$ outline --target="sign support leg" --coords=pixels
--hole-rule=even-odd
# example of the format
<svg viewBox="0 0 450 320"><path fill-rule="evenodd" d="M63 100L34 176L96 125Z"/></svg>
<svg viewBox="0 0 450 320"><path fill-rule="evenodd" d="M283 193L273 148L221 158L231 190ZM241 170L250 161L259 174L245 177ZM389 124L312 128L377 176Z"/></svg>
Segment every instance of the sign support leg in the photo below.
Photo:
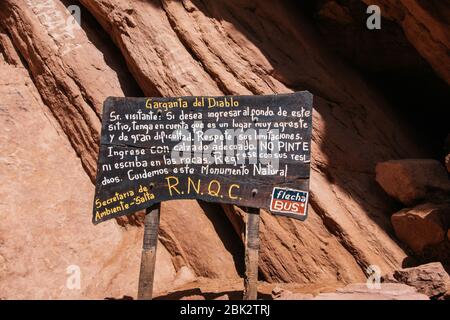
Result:
<svg viewBox="0 0 450 320"><path fill-rule="evenodd" d="M158 204L146 209L145 223L143 243L138 290L138 300L152 300L154 274L155 270L156 254L160 215L160 204Z"/></svg>
<svg viewBox="0 0 450 320"><path fill-rule="evenodd" d="M245 238L245 268L246 268L244 280L244 291L243 300L257 300L258 269L259 249L259 233L260 211L259 209L250 208L248 211L247 218Z"/></svg>

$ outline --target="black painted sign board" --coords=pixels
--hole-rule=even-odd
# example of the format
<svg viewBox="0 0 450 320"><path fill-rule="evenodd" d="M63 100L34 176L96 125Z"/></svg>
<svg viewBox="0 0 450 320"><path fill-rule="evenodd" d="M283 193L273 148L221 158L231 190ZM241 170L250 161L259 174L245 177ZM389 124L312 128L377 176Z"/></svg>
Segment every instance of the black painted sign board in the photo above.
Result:
<svg viewBox="0 0 450 320"><path fill-rule="evenodd" d="M309 189L313 95L306 91L289 94L258 96L231 96L211 97L207 96L164 98L108 98L104 104L93 213L93 224L113 218L132 213L164 201L179 199L194 199L270 210L274 214L284 215L302 220L306 219Z"/></svg>

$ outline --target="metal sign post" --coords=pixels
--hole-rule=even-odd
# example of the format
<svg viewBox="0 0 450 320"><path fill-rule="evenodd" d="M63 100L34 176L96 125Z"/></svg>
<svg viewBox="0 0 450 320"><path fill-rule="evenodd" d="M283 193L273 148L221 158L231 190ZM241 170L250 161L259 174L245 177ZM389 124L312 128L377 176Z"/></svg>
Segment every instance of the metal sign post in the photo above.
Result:
<svg viewBox="0 0 450 320"><path fill-rule="evenodd" d="M144 233L140 272L139 278L138 297L139 300L151 300L153 293L153 287L156 258L156 253L158 237L160 214L160 203L146 210Z"/></svg>
<svg viewBox="0 0 450 320"><path fill-rule="evenodd" d="M251 208L247 210L247 219L245 237L245 268L244 289L243 300L257 300L258 269L259 251L259 233L260 213L260 209Z"/></svg>

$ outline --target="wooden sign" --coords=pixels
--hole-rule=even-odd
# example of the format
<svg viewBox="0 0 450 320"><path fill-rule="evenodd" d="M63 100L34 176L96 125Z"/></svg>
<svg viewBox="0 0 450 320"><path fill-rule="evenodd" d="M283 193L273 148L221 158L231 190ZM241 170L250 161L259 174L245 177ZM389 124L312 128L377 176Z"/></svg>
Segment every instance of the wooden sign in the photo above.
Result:
<svg viewBox="0 0 450 320"><path fill-rule="evenodd" d="M264 208L276 214L285 215L302 220L306 219L309 188L311 137L312 123L312 95L307 91L289 94L258 96L188 97L166 98L108 98L104 105L93 214L94 224L116 217L132 213L161 202L176 199L200 199L205 201L232 204L254 208Z"/></svg>

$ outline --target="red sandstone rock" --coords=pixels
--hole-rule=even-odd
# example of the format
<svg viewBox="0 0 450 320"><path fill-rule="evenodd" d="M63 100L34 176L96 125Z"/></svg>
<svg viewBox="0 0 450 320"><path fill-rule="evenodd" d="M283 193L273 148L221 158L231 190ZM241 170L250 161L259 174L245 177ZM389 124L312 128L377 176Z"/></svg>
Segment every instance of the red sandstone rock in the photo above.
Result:
<svg viewBox="0 0 450 320"><path fill-rule="evenodd" d="M445 233L447 229L450 218L450 207L447 205L439 205L427 203L413 208L404 209L392 215L391 220L397 237L405 243L416 253L420 253L428 246L436 245L445 240Z"/></svg>
<svg viewBox="0 0 450 320"><path fill-rule="evenodd" d="M74 149L81 159L84 167L91 178L95 175L100 125L100 118L103 101L108 95L119 96L124 95L118 74L106 63L104 54L88 39L86 32L80 28L73 28L73 37L61 42L64 32L62 27L56 28L50 25L50 17L55 17L59 15L66 20L69 14L64 5L59 1L50 1L51 6L42 6L42 2L10 0L0 2L0 15L4 27L10 36L14 45L21 55L27 62L34 82L44 101L62 127Z"/></svg>
<svg viewBox="0 0 450 320"><path fill-rule="evenodd" d="M91 205L87 200L93 196L93 185L81 166L80 161L59 125L43 102L26 69L22 67L11 49L9 61L18 65L6 63L0 53L0 125L3 129L0 133L0 174L3 182L0 193L0 297L7 299L102 299L106 297L136 296L137 280L140 256L140 245L143 235L141 229L133 227L123 229L113 222L95 227L90 223ZM171 288L176 273L170 255L160 243L156 264L155 291L163 291ZM80 287L67 287L67 282L75 270L80 270ZM6 38L0 36L0 47L11 47Z"/></svg>
<svg viewBox="0 0 450 320"><path fill-rule="evenodd" d="M235 263L232 255L239 253L233 250L233 237L237 238L233 231L227 234L227 230L223 230L220 234L222 238L218 237L218 229L227 222L226 218L220 210L215 211L213 206L204 211L196 201L176 200L178 201L167 202L162 204L162 209L160 227L160 239L166 248L171 252L174 257L175 264L178 270L183 266L187 266L192 269L195 275L209 278L224 279L238 279L239 277ZM196 214L201 212L205 214Z"/></svg>
<svg viewBox="0 0 450 320"><path fill-rule="evenodd" d="M103 101L108 95L120 96L131 94L137 90L133 87L134 79L126 79L128 73L122 70L119 62L110 57L115 55L100 42L94 43L90 41L95 36L91 34L92 30L75 30L75 36L74 43L81 43L83 48L77 48L63 55L60 46L54 44L54 40L44 24L33 13L33 8L21 1L12 0L7 3L2 2L4 19L9 22L8 29L14 44L27 61L30 67L32 76L40 93L48 103L49 107L62 127L82 161L83 166L90 177L94 176L98 132L100 124L99 115L101 111ZM230 274L237 276L232 255L227 251L223 252L216 248L211 251L220 257L220 261L225 270L221 272L220 268L213 263L214 259L210 261L206 255L196 261L187 253L192 264L199 264L194 269L198 275L209 275L228 278ZM165 233L165 218L164 211L171 212L170 216L175 219L180 212L171 207L170 203L164 205L161 232L165 234L170 234L170 241L188 249L191 239L185 237L184 227L191 224L184 225L182 229L177 230L174 223ZM200 241L196 243L200 252L206 252L210 250L212 243L224 246L216 233L209 233L209 241ZM186 258L180 252L180 247L173 246L169 247L174 250L170 253L178 270ZM190 215L192 220L197 216L209 221L201 207L192 202ZM53 1L55 10L67 16L63 5L58 1ZM137 249L143 244L139 238L132 246ZM34 32L26 32L28 26L32 27ZM13 56L7 53L11 50L5 50L5 55ZM82 61L84 63L82 68L78 67ZM97 114L92 117L88 115L93 113ZM85 65L86 60L91 63ZM166 249L160 246L161 251ZM85 121L90 121L87 126ZM137 273L133 277L137 279ZM20 27L23 22L24 28ZM26 47L25 43L31 44Z"/></svg>
<svg viewBox="0 0 450 320"><path fill-rule="evenodd" d="M314 297L309 294L297 293L293 293L287 290L281 289L273 291L272 295L275 300L429 300L427 296L421 293L418 293L415 288L404 284L392 283L381 283L379 288L370 288L364 283L350 284L343 288L338 289L334 292L329 292L321 293Z"/></svg>
<svg viewBox="0 0 450 320"><path fill-rule="evenodd" d="M376 164L376 180L388 194L406 205L413 205L424 199L448 199L450 195L450 182L444 169L440 162L436 160L426 159L407 159L403 160L392 160Z"/></svg>
<svg viewBox="0 0 450 320"><path fill-rule="evenodd" d="M437 262L423 265L416 267L397 270L393 273L393 277L400 282L416 288L419 292L424 294L431 298L437 299L443 297L450 288L450 277L443 267L441 263Z"/></svg>
<svg viewBox="0 0 450 320"><path fill-rule="evenodd" d="M3 0L0 4L0 20L13 42L1 50L9 64L22 64L11 48L15 48L26 63L37 90L34 95L41 96L62 129L60 137L68 139L88 176L94 178L102 101L109 95L122 96L135 90L124 85L137 82L146 95L229 94L266 94L308 89L316 95L315 102L310 217L303 223L262 212L260 272L265 280L274 281L345 284L365 279L364 266L377 263L385 272L399 267L406 255L392 238L387 213L393 208L373 180L375 163L393 158L422 156L419 147L407 130L398 130L400 119L390 112L390 106L359 76L331 56L304 19L295 15L284 2L266 1L152 1L124 0L81 1L100 23L119 49L120 53L96 42L88 26L76 31L74 44L83 44L83 49L64 54L64 48L23 0ZM62 180L54 184L59 188L36 187L35 192L45 190L51 202L65 189L77 187L73 202L64 200L52 211L42 202L35 202L32 209L59 213L65 218L58 222L58 228L70 230L71 241L77 245L68 247L63 237L64 248L90 266L89 279L95 279L82 295L89 297L135 295L143 230L133 227L120 228L113 222L91 229L90 217L89 191L84 174L74 162L66 164L67 153L35 170L44 181L58 178L50 174L45 178L51 166ZM216 216L222 212L218 207L206 210L193 201L164 204L161 215L161 235L158 249L157 290L168 289L172 283L191 281L195 275L210 277L221 283L238 278L239 237L232 237L229 232L233 225L241 235L243 213L235 209L226 212L232 224ZM21 289L20 297L65 297L65 293L57 290L61 278L56 278L50 287L39 281L53 281L49 272L39 276L27 269L32 264L26 255L17 254L27 242L15 246L8 241L9 259L3 258L2 268L17 267L19 271L1 279L3 287ZM39 233L48 236L34 238L37 246L48 249L34 257L53 273L60 261L60 234L49 224L39 226ZM19 230L9 236L16 240L28 228L15 213L8 215L8 226L14 225ZM102 235L101 249L107 244L113 250L110 256L96 256L100 248L92 247ZM37 177L26 177L14 190L28 189ZM122 54L134 79L114 60ZM2 295L17 297L18 292L1 290ZM4 87L13 90L17 83L5 81ZM55 0L57 11L65 12L61 1ZM28 213L16 196L14 205ZM14 136L8 136L12 145L20 145ZM46 159L46 153L37 152L39 161ZM72 173L75 183L65 186ZM1 170L8 171L8 164L0 163ZM32 281L33 285L25 290L25 281ZM100 271L97 266L99 260L104 262Z"/></svg>
<svg viewBox="0 0 450 320"><path fill-rule="evenodd" d="M275 300L311 300L315 297L311 294L297 293L294 293L288 290L280 288L281 287L275 287L272 291L272 298Z"/></svg>
<svg viewBox="0 0 450 320"><path fill-rule="evenodd" d="M82 168L65 166L65 155L46 164L62 169L73 170L69 173L52 176L48 170L43 170L39 176L49 183L50 179L59 180L53 183L58 186L72 175L78 179L85 179L86 172L91 178L95 172L97 142L102 102L109 95L123 96L125 92L133 92L134 89L125 89L133 83L132 79L123 85L123 76L126 72L120 69L115 60L106 62L112 55L97 42L95 47L84 31L76 29L74 43L81 43L82 47L63 54L61 47L55 44L51 34L26 3L21 1L0 2L2 19L7 22L8 34L1 32L0 51L9 63L21 66L21 74L28 76L27 85L36 86L33 94L43 99L50 111L43 118L36 115L36 119L56 119L55 126L61 126L60 136L69 139L71 147L81 159ZM100 272L96 279L104 284L91 287L93 294L112 297L131 296L136 295L142 237L142 229L123 229L116 226L116 232L102 240L119 246L110 262L112 271ZM155 274L155 292L166 290L174 285L179 285L187 281L184 273L178 277L179 261L185 258L177 251L169 253L162 243L158 247L158 259L165 259ZM87 200L93 190L80 187L78 196L83 199L83 206L73 219L69 216L61 222L63 227L73 230L85 230L77 236L71 235L74 243L84 243L96 234L102 239L101 228L88 230L85 225L92 227L88 220L77 221L81 218L81 213L86 217L91 216L91 206ZM20 289L22 293L13 288L21 288L18 277L2 277L3 283L9 290L3 290L4 294L11 298L20 293L25 297L64 297L64 293L57 293L53 285L43 286L40 293ZM9 94L2 95L4 105L26 105L22 100L17 100L22 94L19 82L9 81L5 77L2 89ZM227 250L219 259L227 269L222 274L219 268L215 268L215 276L228 278L230 274L237 276L234 259ZM93 258L97 249L88 249L93 252L86 253L77 245L74 251L92 264L100 263L102 257ZM8 259L5 264L5 268L10 268L14 265L29 265L24 255L16 254L14 259ZM186 241L177 237L185 234L171 226L171 238L178 244ZM71 202L65 202L57 208L67 216L73 211ZM45 152L51 153L59 149L56 142L54 148L44 148L37 158L42 161L47 158ZM21 198L14 196L14 192L8 190L15 200L10 204L11 208L20 208ZM62 14L67 14L62 4L58 1L54 1L54 9ZM23 67L16 49L27 62L32 79ZM49 202L58 200L59 188L48 194ZM197 206L197 210L191 212L193 220L196 216L205 217L201 208ZM212 234L208 241L221 244L218 234ZM207 260L199 259L199 267L195 268L199 275ZM57 262L56 255L45 258L52 263L51 271ZM12 135L7 137L16 145L22 142L19 138ZM21 188L28 188L28 181L14 178L18 183L22 183ZM47 210L45 206L39 207L39 202L32 207L38 211ZM52 230L43 230L42 232L56 239ZM13 242L21 233L8 235ZM50 241L44 245L50 248L58 246ZM17 240L17 249L27 244ZM9 242L5 250L15 252ZM81 297L82 292L73 292L74 297ZM5 67L2 76L7 77L9 72ZM37 273L31 272L29 278L37 277ZM33 131L29 132L28 140L33 138ZM210 242L197 242L198 247ZM34 122L29 129L40 125ZM86 271L93 267L84 264ZM45 281L46 277L43 273L40 281ZM37 141L34 146L38 147L42 142ZM2 170L8 170L8 166L2 166ZM11 171L19 176L20 171ZM216 254L221 254L221 250L215 250ZM36 255L42 255L42 251L37 251ZM32 189L40 190L38 185ZM207 252L208 248L198 250ZM11 214L11 218L18 216ZM195 274L191 269L190 274Z"/></svg>
<svg viewBox="0 0 450 320"><path fill-rule="evenodd" d="M351 284L333 293L322 293L315 297L314 300L430 300L426 295L417 292L415 288L407 285L394 283L381 283L379 288L368 288L364 282L363 284Z"/></svg>

